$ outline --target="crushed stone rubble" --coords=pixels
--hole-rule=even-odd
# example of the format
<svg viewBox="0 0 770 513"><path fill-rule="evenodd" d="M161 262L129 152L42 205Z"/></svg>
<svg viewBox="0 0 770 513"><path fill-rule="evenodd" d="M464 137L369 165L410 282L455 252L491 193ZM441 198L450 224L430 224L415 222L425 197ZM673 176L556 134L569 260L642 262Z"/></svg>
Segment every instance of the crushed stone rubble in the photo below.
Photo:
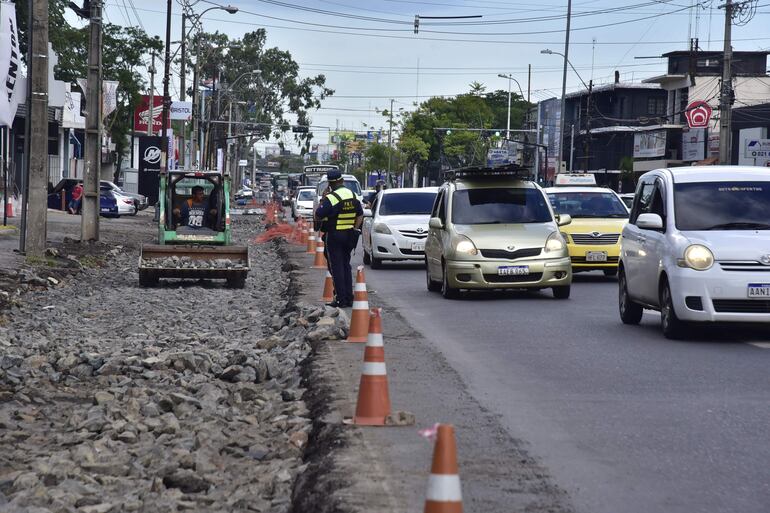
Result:
<svg viewBox="0 0 770 513"><path fill-rule="evenodd" d="M290 268L285 268L279 244L250 246L252 267L245 290L233 290L218 282L171 282L152 289L139 288L136 268L138 244L111 253L106 267L87 269L60 286L29 292L5 311L0 328L0 512L10 511L107 513L112 512L230 511L290 512L294 481L306 468L303 457L313 427L310 411L303 399L302 365L317 341L345 338L349 320L342 310L295 302L291 292ZM257 224L246 224L246 234L255 232Z"/></svg>
<svg viewBox="0 0 770 513"><path fill-rule="evenodd" d="M208 260L194 259L187 256L174 256L163 258L143 258L140 266L148 268L164 268L187 269L244 269L248 267L248 262L237 260L223 258Z"/></svg>

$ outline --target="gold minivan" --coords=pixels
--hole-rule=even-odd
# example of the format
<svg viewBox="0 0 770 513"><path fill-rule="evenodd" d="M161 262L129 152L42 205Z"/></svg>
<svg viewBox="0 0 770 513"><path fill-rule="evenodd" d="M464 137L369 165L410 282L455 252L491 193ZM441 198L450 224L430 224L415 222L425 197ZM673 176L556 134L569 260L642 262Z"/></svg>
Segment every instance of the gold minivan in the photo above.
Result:
<svg viewBox="0 0 770 513"><path fill-rule="evenodd" d="M534 182L520 178L514 173L507 174L493 168L477 168L466 172L458 172L441 186L432 210L425 249L427 287L429 291L440 291L445 298L456 298L462 289L536 289L551 288L556 299L569 298L572 278L571 262L566 244L558 228L571 222L570 215L555 216L549 201L541 188Z"/></svg>

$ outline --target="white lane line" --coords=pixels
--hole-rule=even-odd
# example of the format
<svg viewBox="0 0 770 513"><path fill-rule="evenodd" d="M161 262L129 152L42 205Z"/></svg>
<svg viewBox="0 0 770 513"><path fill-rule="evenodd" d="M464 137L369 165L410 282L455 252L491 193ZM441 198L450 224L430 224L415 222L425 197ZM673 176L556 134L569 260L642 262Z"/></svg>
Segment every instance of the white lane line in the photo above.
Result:
<svg viewBox="0 0 770 513"><path fill-rule="evenodd" d="M748 344L762 349L770 349L770 342L748 342Z"/></svg>

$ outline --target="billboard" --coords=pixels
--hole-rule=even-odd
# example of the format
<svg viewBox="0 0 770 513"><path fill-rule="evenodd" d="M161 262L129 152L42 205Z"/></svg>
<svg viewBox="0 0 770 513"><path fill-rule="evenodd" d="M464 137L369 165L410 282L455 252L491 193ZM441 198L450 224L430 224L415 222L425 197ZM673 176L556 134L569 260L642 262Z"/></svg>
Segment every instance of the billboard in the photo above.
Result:
<svg viewBox="0 0 770 513"><path fill-rule="evenodd" d="M151 114L153 121L153 133L160 133L162 120L163 101L161 96L153 96L153 107L151 113L149 107L149 95L143 95L134 113L134 131L146 132L148 120ZM171 101L169 109L169 120L175 120L188 121L192 119L192 102L187 102Z"/></svg>
<svg viewBox="0 0 770 513"><path fill-rule="evenodd" d="M707 128L694 128L692 129L683 129L682 136L682 160L687 161L697 161L705 159L706 141L707 141L706 134Z"/></svg>
<svg viewBox="0 0 770 513"><path fill-rule="evenodd" d="M633 158L640 158L661 157L665 156L666 146L666 130L655 130L653 131L639 132L634 134L634 145Z"/></svg>
<svg viewBox="0 0 770 513"><path fill-rule="evenodd" d="M138 193L147 196L150 204L154 204L158 200L159 188L159 177L161 166L161 147L164 139L160 136L140 136L139 139Z"/></svg>

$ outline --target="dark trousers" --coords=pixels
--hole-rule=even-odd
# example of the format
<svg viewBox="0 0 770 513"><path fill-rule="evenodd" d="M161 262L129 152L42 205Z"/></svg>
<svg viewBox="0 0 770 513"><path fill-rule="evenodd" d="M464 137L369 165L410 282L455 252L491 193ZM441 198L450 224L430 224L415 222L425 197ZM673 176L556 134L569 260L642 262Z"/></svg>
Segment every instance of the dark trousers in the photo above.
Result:
<svg viewBox="0 0 770 513"><path fill-rule="evenodd" d="M328 255L328 264L331 272L335 290L335 295L338 302L342 304L352 304L353 300L353 293L351 261L352 243L352 230L345 230L343 231L331 231L326 234L326 243L325 248Z"/></svg>

